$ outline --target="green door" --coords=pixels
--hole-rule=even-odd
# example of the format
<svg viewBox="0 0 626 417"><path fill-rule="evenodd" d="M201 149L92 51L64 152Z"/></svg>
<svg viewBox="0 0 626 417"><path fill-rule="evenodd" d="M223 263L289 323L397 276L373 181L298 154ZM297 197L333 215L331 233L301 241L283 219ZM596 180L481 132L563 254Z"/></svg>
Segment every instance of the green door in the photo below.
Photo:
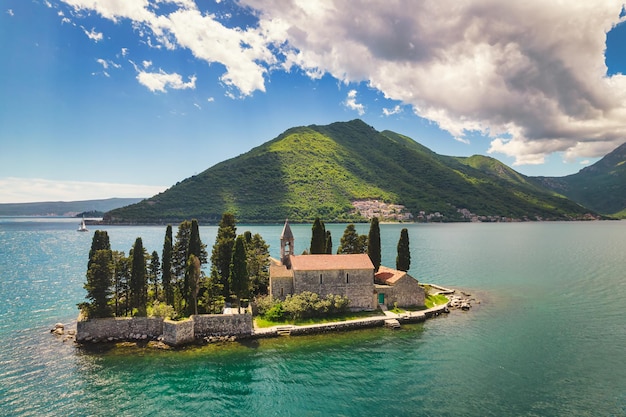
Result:
<svg viewBox="0 0 626 417"><path fill-rule="evenodd" d="M379 293L378 296L378 303L380 304L384 304L385 294L383 293Z"/></svg>

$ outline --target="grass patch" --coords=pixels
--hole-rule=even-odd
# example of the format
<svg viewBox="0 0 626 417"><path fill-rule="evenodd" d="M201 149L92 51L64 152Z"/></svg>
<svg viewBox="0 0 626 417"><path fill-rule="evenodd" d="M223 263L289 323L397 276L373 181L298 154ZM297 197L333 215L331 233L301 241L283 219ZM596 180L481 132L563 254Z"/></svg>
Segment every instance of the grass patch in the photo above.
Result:
<svg viewBox="0 0 626 417"><path fill-rule="evenodd" d="M294 320L272 321L266 319L260 316L255 317L254 320L255 326L259 328L266 328L281 325L298 325L296 326L328 323L353 320L383 315L380 310L375 310L373 311L350 312L345 314L329 317L310 318Z"/></svg>
<svg viewBox="0 0 626 417"><path fill-rule="evenodd" d="M425 300L425 306L426 308L430 308L434 307L438 305L446 304L449 300L448 299L445 295L441 294L436 294L438 295L428 295Z"/></svg>

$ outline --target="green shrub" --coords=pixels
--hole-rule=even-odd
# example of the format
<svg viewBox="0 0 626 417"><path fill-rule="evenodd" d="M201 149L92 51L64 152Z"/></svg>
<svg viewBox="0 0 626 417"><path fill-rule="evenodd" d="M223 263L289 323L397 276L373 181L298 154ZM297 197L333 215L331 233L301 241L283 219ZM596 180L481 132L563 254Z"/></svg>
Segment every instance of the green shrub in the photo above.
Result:
<svg viewBox="0 0 626 417"><path fill-rule="evenodd" d="M278 302L267 311L264 315L264 316L267 320L276 322L278 321L282 321L284 318L285 314L282 303Z"/></svg>

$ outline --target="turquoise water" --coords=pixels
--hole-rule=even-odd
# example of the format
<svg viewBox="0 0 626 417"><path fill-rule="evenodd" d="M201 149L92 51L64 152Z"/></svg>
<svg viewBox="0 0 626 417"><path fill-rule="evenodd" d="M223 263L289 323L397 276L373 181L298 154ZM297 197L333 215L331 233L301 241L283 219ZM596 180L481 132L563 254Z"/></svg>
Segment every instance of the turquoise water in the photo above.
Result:
<svg viewBox="0 0 626 417"><path fill-rule="evenodd" d="M396 331L375 329L328 335L259 340L171 352L142 349L120 349L104 352L86 352L49 334L49 328L56 322L72 323L77 315L76 304L84 300L83 280L92 233L76 233L77 221L62 219L0 219L0 416L109 416L246 415L279 416L374 415L399 416L626 416L626 324L625 307L626 222L410 225L382 225L383 263L394 267L397 241L402 227L409 227L412 255L411 274L421 280L464 289L482 301L470 313L458 312ZM114 249L127 251L139 235L147 249L161 251L165 227L106 227ZM283 226L239 226L239 231L259 232L271 246L272 256L278 256L278 237ZM310 225L293 225L297 253L310 244ZM201 238L211 247L216 235L216 227L201 227ZM336 248L345 225L329 225ZM367 233L367 225L359 225L359 232Z"/></svg>

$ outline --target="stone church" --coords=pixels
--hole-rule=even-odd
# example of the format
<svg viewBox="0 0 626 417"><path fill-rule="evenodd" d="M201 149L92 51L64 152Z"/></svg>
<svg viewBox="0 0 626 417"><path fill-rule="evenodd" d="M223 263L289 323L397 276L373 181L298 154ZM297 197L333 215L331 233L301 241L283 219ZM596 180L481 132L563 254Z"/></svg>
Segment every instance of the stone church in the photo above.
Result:
<svg viewBox="0 0 626 417"><path fill-rule="evenodd" d="M306 255L294 255L294 237L287 220L280 237L280 261L273 259L270 268L270 278L269 293L273 298L284 299L287 295L301 293L307 291L319 294L322 298L331 294L345 296L350 300L351 310L375 310L379 304L392 304L397 301L399 306L424 306L424 291L415 279L404 272L381 267L377 275L368 254ZM386 279L392 271L394 279ZM375 277L384 272L379 280ZM401 284L396 288L396 283Z"/></svg>

